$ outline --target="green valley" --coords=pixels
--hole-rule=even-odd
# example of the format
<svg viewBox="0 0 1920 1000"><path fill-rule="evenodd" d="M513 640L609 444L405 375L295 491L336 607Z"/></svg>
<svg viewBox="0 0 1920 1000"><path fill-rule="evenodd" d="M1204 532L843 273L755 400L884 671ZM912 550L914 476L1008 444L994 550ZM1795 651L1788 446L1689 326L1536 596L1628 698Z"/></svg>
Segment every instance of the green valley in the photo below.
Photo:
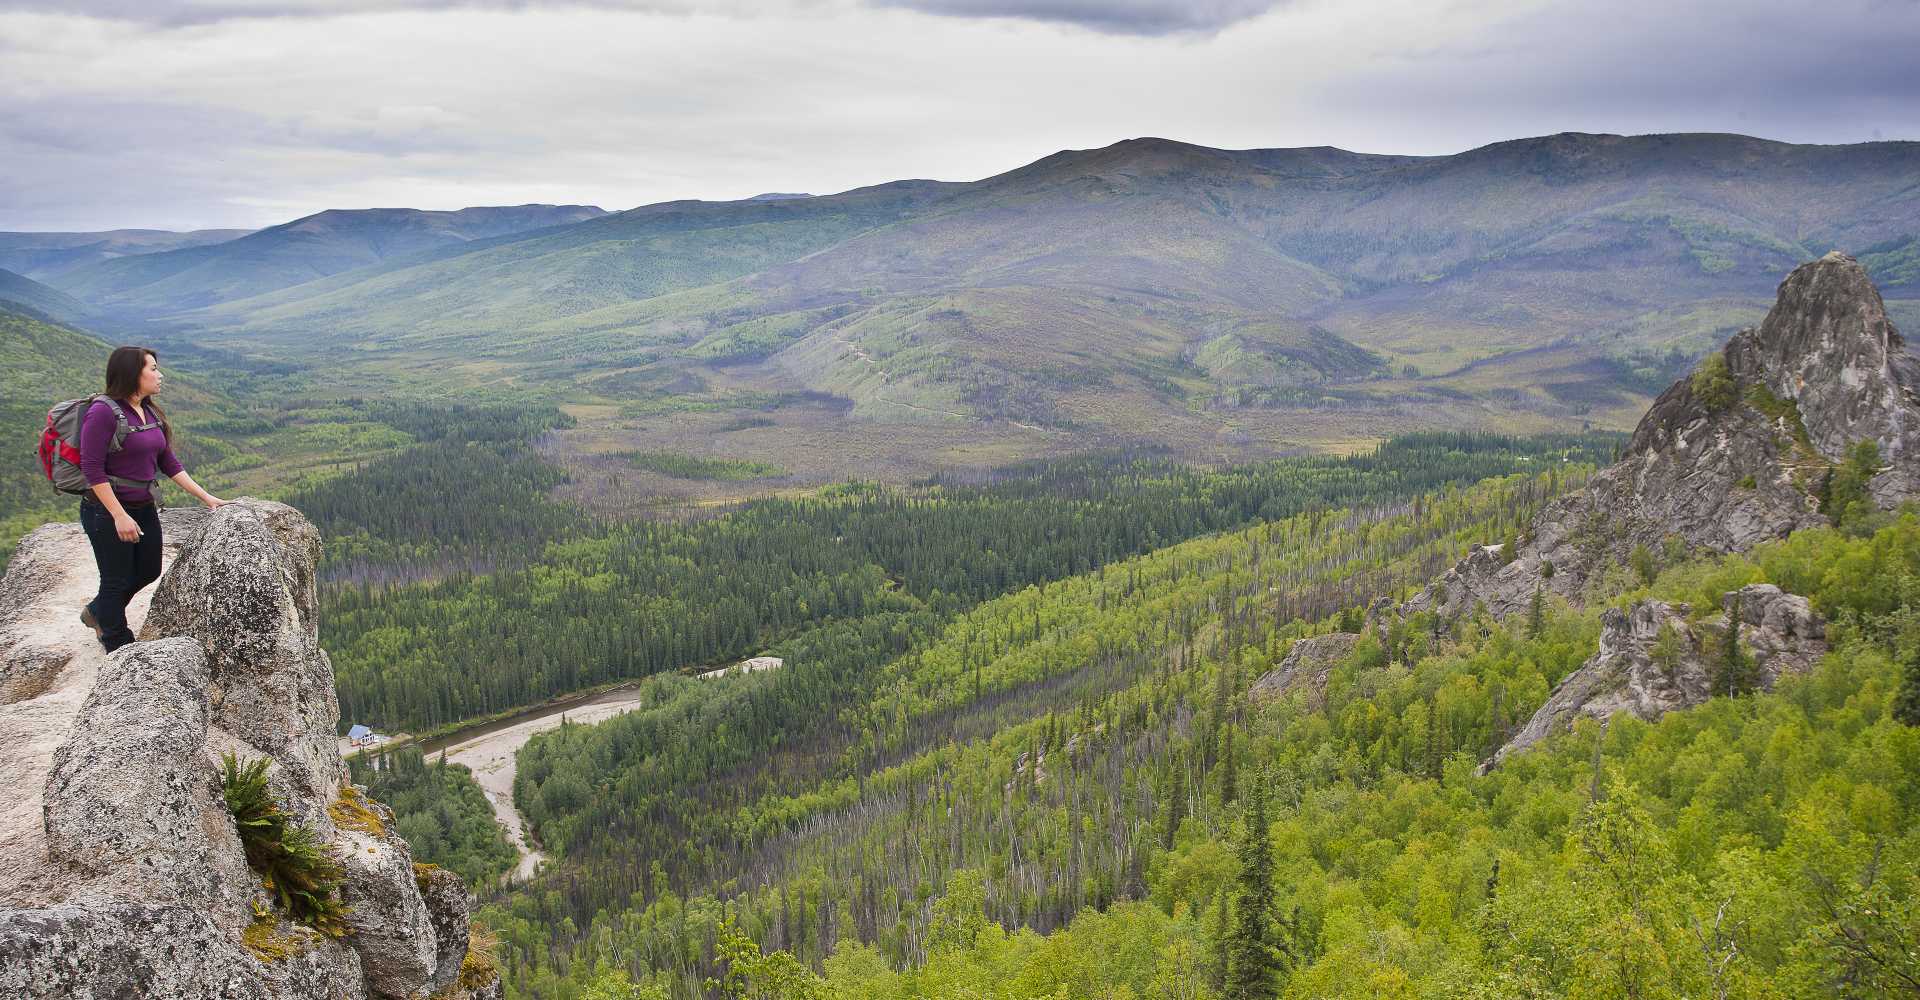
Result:
<svg viewBox="0 0 1920 1000"><path fill-rule="evenodd" d="M52 401L92 391L112 336L159 350L181 458L211 490L283 500L324 540L284 581L332 695L313 717L410 737L355 752L326 815L338 829L410 845L384 862L421 892L474 893L469 961L510 1000L1423 997L1882 997L1920 984L1920 509L1920 363L1895 328L1919 307L1920 143L1797 146L1736 136L1559 134L1430 158L1312 149L1221 150L1151 138L1059 153L976 182L900 181L824 196L666 202L608 214L582 206L324 212L244 235L6 234L34 276L0 270L0 419L34 430ZM29 466L0 475L0 561L33 525L73 515ZM500 736L468 769L440 747Z"/></svg>
<svg viewBox="0 0 1920 1000"><path fill-rule="evenodd" d="M805 486L864 476L895 481L1073 451L1168 446L1212 466L1275 457L1300 448L1348 452L1422 426L1523 432L1629 428L1653 392L1702 351L1763 313L1772 286L1791 264L1834 247L1859 251L1902 317L1918 308L1904 249L1920 226L1911 193L1915 144L1804 147L1728 135L1559 135L1505 142L1446 157L1377 156L1330 149L1221 150L1155 138L1062 152L977 182L902 181L820 197L658 204L526 231L452 238L433 228L377 257L312 241L347 237L350 212L302 220L226 243L108 260L48 279L119 323L155 324L193 342L325 369L345 392L426 396L479 389L565 405L579 422L557 440L570 472L697 505L764 493L762 486L612 475L610 455L649 450L776 466ZM206 275L256 274L241 285L183 285ZM769 422L729 434L743 418Z"/></svg>

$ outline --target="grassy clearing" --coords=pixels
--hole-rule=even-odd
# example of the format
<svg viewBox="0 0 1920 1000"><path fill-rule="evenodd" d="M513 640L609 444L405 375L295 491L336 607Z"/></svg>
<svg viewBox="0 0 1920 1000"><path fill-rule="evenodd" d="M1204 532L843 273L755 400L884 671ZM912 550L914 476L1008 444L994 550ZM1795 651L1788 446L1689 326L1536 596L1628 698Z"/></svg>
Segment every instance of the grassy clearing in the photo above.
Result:
<svg viewBox="0 0 1920 1000"><path fill-rule="evenodd" d="M783 468L767 463L755 461L719 458L709 458L671 452L645 451L630 453L624 457L635 468L679 479L729 481L740 481L783 477L789 474Z"/></svg>

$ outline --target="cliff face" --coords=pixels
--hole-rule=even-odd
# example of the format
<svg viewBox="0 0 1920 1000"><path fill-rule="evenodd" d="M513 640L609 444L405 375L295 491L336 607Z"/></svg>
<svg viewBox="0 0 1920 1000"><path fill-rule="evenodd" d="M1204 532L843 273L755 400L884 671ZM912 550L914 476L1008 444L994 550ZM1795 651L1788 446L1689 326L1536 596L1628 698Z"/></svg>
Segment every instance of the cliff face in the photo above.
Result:
<svg viewBox="0 0 1920 1000"><path fill-rule="evenodd" d="M1738 552L1799 529L1829 523L1820 507L1831 476L1861 441L1875 442L1882 462L1865 482L1869 500L1886 509L1920 497L1920 360L1907 352L1864 268L1847 255L1833 253L1795 269L1781 284L1776 304L1759 327L1741 331L1697 372L1661 393L1640 422L1621 460L1540 513L1511 554L1501 546L1481 546L1400 609L1401 614L1430 610L1452 618L1482 607L1497 618L1526 609L1537 591L1579 601L1596 574L1628 564L1636 547L1655 555L1677 548L1711 553ZM1598 651L1555 689L1547 702L1483 769L1533 745L1582 716L1604 719L1625 711L1647 720L1706 701L1714 691L1735 595L1729 593L1726 613L1695 622L1687 609L1651 600L1605 614ZM1761 585L1739 591L1742 647L1753 662L1750 685L1766 690L1785 672L1809 669L1824 651L1824 624L1802 598Z"/></svg>
<svg viewBox="0 0 1920 1000"><path fill-rule="evenodd" d="M1761 325L1736 334L1717 357L1725 377L1683 378L1659 396L1639 424L1621 461L1597 474L1584 489L1558 500L1539 515L1513 554L1491 547L1478 549L1402 609L1456 616L1482 604L1497 618L1526 608L1537 589L1576 599L1593 575L1609 565L1622 566L1639 545L1657 553L1671 544L1713 552L1741 551L1799 528L1824 524L1820 494L1831 470L1861 441L1875 441L1883 464L1867 486L1874 502L1886 509L1920 496L1920 360L1907 352L1866 272L1852 257L1832 253L1794 270L1781 284L1775 305Z"/></svg>
<svg viewBox="0 0 1920 1000"><path fill-rule="evenodd" d="M1624 711L1649 722L1669 711L1690 708L1706 702L1716 690L1727 690L1725 654L1729 628L1738 605L1737 641L1750 668L1747 676L1734 682L1745 688L1770 689L1784 673L1808 671L1827 650L1825 624L1806 599L1767 584L1753 584L1723 595L1721 614L1692 622L1689 606L1654 600L1640 601L1627 610L1609 609L1603 615L1602 632L1595 655L1562 681L1528 723L1481 768L1482 772L1570 726L1581 715L1604 720Z"/></svg>
<svg viewBox="0 0 1920 1000"><path fill-rule="evenodd" d="M335 736L338 717L331 664L317 642L315 574L319 534L296 510L250 499L213 512L170 511L163 517L170 565L149 599L138 641L107 657L76 618L96 579L87 542L75 525L47 525L24 538L0 588L0 747L7 755L5 778L27 801L0 816L0 996L92 998L287 997L405 998L494 996L499 984L460 982L467 947L469 897L456 875L414 862L389 813L345 784ZM247 860L222 792L220 757L231 751L241 762L267 758L272 791L296 821L316 831L343 869L344 933L331 937L285 919Z"/></svg>

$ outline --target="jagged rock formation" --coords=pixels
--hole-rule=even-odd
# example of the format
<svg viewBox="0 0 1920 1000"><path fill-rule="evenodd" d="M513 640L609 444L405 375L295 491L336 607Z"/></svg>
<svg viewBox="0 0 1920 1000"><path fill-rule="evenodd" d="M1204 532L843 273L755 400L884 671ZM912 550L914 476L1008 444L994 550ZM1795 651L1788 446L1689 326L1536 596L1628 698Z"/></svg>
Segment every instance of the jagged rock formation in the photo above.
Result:
<svg viewBox="0 0 1920 1000"><path fill-rule="evenodd" d="M1313 701L1323 702L1327 678L1333 666L1350 654L1361 637L1354 633L1337 632L1331 634L1300 639L1293 644L1281 663L1259 678L1250 688L1249 695L1256 701L1277 698L1292 690L1305 689Z"/></svg>
<svg viewBox="0 0 1920 1000"><path fill-rule="evenodd" d="M1604 613L1598 652L1560 683L1528 723L1481 768L1483 772L1555 733L1570 728L1579 715L1603 719L1624 711L1651 722L1667 712L1701 705L1712 695L1723 662L1728 626L1737 599L1740 623L1738 637L1752 667L1752 685L1769 691L1783 674L1808 671L1827 650L1825 623L1804 597L1787 594L1771 584L1753 584L1722 596L1723 613L1703 622L1689 622L1690 607L1651 599L1635 603L1629 611L1610 609Z"/></svg>
<svg viewBox="0 0 1920 1000"><path fill-rule="evenodd" d="M1587 582L1607 565L1623 565L1637 545L1658 553L1669 543L1716 552L1741 551L1799 528L1827 523L1819 508L1827 474L1859 440L1877 441L1884 467L1869 483L1870 496L1885 509L1920 496L1920 361L1907 352L1866 272L1853 258L1836 252L1794 270L1781 284L1776 304L1760 326L1735 335L1721 353L1726 379L1686 378L1666 390L1642 418L1621 461L1596 475L1584 489L1559 499L1540 514L1512 554L1492 545L1475 551L1402 609L1408 613L1432 609L1453 617L1483 604L1496 618L1526 608L1536 589L1578 599Z"/></svg>
<svg viewBox="0 0 1920 1000"><path fill-rule="evenodd" d="M150 599L139 641L105 657L74 615L95 582L88 545L75 525L47 525L24 538L0 587L0 744L8 751L5 778L39 808L7 808L0 824L0 995L27 997L425 998L498 996L498 981L464 990L458 981L467 950L467 894L456 876L415 864L388 811L346 787L334 737L338 719L331 664L318 646L314 573L319 535L297 510L248 499L212 513L169 511L164 517L170 564ZM318 832L345 869L346 934L332 938L276 916L259 877L248 865L220 788L219 761L224 752L271 760L271 788L297 820Z"/></svg>

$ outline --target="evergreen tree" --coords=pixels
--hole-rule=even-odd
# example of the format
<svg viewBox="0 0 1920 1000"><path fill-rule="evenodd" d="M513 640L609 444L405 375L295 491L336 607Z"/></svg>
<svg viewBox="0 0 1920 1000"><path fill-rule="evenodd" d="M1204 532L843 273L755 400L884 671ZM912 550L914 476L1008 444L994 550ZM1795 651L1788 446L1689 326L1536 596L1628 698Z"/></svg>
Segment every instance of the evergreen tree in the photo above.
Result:
<svg viewBox="0 0 1920 1000"><path fill-rule="evenodd" d="M1237 797L1237 754L1235 744L1235 728L1229 724L1223 733L1221 752L1222 759L1221 802L1222 806L1230 805Z"/></svg>
<svg viewBox="0 0 1920 1000"><path fill-rule="evenodd" d="M1920 648L1908 651L1903 668L1902 682L1893 706L1893 717L1907 726L1920 726Z"/></svg>
<svg viewBox="0 0 1920 1000"><path fill-rule="evenodd" d="M1216 991L1225 990L1230 962L1230 953L1232 941L1231 916L1231 905L1226 898L1227 892L1218 893L1212 905L1208 908L1206 936L1209 949L1207 976L1209 987Z"/></svg>
<svg viewBox="0 0 1920 1000"><path fill-rule="evenodd" d="M1207 734L1208 742L1204 745L1210 757L1202 767L1209 767L1217 758L1212 756L1216 751L1219 739L1230 712L1232 688L1230 671L1223 666L1216 673L1216 683Z"/></svg>
<svg viewBox="0 0 1920 1000"><path fill-rule="evenodd" d="M1537 639L1544 633L1546 625L1546 601L1543 589L1536 588L1530 602L1528 620L1528 636L1532 639Z"/></svg>
<svg viewBox="0 0 1920 1000"><path fill-rule="evenodd" d="M1239 853L1241 868L1228 947L1228 965L1225 995L1233 1000L1261 1000L1278 996L1280 964L1272 917L1274 905L1273 869L1266 806L1265 777L1252 787L1244 837Z"/></svg>
<svg viewBox="0 0 1920 1000"><path fill-rule="evenodd" d="M1728 612L1728 623L1725 631L1716 680L1716 694L1724 696L1736 696L1750 692L1754 688L1753 664L1745 652L1741 640L1741 619L1742 609L1740 593L1735 591Z"/></svg>
<svg viewBox="0 0 1920 1000"><path fill-rule="evenodd" d="M1184 765L1177 750L1170 760L1167 782L1167 799L1161 838L1161 849L1168 852L1173 849L1180 824L1184 817L1186 798Z"/></svg>
<svg viewBox="0 0 1920 1000"><path fill-rule="evenodd" d="M1846 459L1829 473L1821 510L1838 526L1851 529L1863 521L1874 506L1867 487L1872 478L1880 472L1882 461L1877 442L1867 439L1856 443L1850 450Z"/></svg>

